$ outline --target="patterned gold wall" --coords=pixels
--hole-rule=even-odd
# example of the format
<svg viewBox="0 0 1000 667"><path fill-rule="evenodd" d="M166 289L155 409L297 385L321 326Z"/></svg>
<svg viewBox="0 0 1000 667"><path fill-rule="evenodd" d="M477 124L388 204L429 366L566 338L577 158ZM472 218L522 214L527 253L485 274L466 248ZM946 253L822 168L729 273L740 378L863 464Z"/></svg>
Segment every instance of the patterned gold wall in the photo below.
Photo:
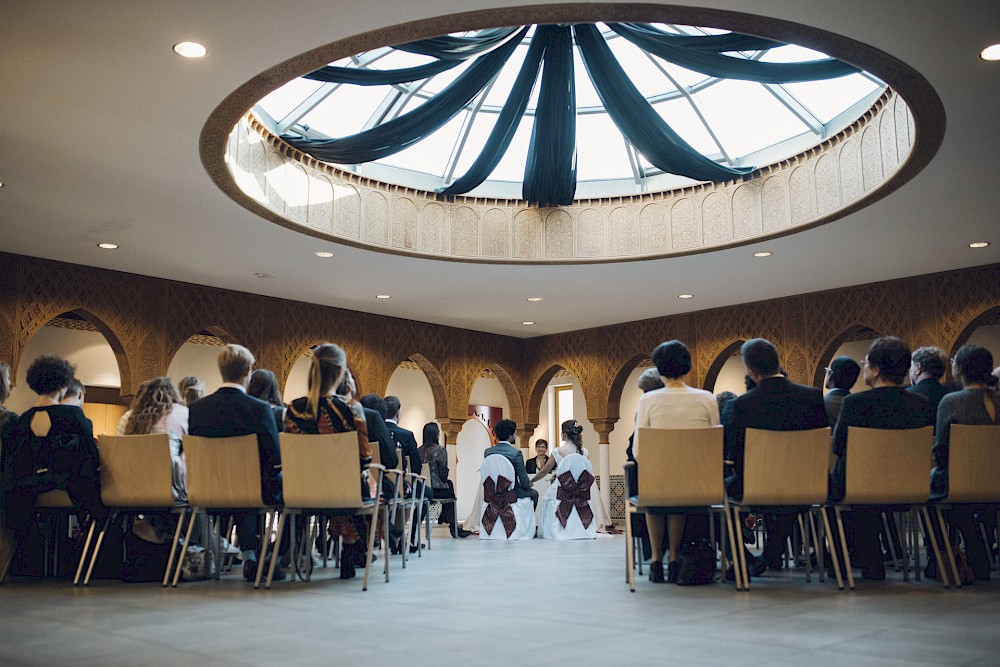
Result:
<svg viewBox="0 0 1000 667"><path fill-rule="evenodd" d="M663 340L676 337L688 343L694 357L693 383L711 387L723 363L742 340L763 335L776 343L789 374L798 382L819 384L826 361L839 345L864 329L899 336L914 346L933 344L954 352L981 323L994 322L1000 307L1000 264L898 280L524 340L8 254L0 254L0 358L17 365L28 341L40 328L64 311L85 317L107 338L119 363L123 394L130 394L143 379L165 374L173 356L188 338L206 329L224 341L245 343L255 354L261 367L273 368L282 386L297 358L314 343L332 339L345 347L362 391L384 392L393 371L408 358L425 372L433 392L437 417L453 439L467 418L467 406L473 386L486 369L496 376L506 391L513 419L528 433L537 423L546 384L557 373L564 370L577 378L584 392L589 418L604 443L619 418L620 393L631 370L648 363L651 348Z"/></svg>

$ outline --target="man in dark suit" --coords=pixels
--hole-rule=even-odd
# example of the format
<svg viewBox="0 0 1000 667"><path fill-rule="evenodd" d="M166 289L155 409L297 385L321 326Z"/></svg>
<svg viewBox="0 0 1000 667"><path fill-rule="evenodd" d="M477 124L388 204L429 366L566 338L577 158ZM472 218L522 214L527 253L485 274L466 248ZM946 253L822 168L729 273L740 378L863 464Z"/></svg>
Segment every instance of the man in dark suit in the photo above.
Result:
<svg viewBox="0 0 1000 667"><path fill-rule="evenodd" d="M496 424L493 430L498 442L493 446L484 451L484 458L491 455L502 455L510 460L514 468L516 479L514 489L517 498L531 497L533 505L537 507L538 497L538 492L532 488L520 450L513 447L517 425L513 420L503 419Z"/></svg>
<svg viewBox="0 0 1000 667"><path fill-rule="evenodd" d="M910 351L904 342L894 337L882 337L872 343L862 365L863 380L872 389L846 397L833 436L833 453L838 457L830 476L830 501L843 500L845 491L848 430L850 426L883 429L902 429L919 428L931 424L930 404L927 398L917 393L906 391L902 385L910 364ZM884 579L883 555L878 540L880 518L878 509L859 509L852 512L849 522L853 529L855 553L864 578L877 580Z"/></svg>
<svg viewBox="0 0 1000 667"><path fill-rule="evenodd" d="M404 461L404 469L415 474L420 474L422 465L414 433L399 426L398 422L401 412L401 404L399 398L395 396L388 396L384 398L385 412L383 413L385 424L395 444L400 447ZM414 517L410 548L412 552L417 550L416 537L419 533L419 514ZM433 494L429 486L425 488L425 497L429 500L433 500ZM415 488L410 493L419 494L420 490ZM424 511L421 507L419 511Z"/></svg>
<svg viewBox="0 0 1000 667"><path fill-rule="evenodd" d="M754 339L742 344L741 355L748 376L757 386L730 402L730 420L725 426L724 438L726 458L734 462L733 471L726 479L727 492L733 497L741 499L743 491L743 473L745 434L746 428L782 431L806 430L826 427L828 423L820 389L794 384L782 374L777 350L772 343L763 339ZM785 544L795 522L796 513L786 513L768 515L766 523L766 538L763 554L763 564L774 569L780 568Z"/></svg>
<svg viewBox="0 0 1000 667"><path fill-rule="evenodd" d="M223 383L218 391L191 404L189 411L189 431L191 435L213 438L229 437L256 434L258 445L262 500L267 503L281 503L281 462L277 427L269 404L246 393L255 360L251 352L243 346L230 344L224 347L218 358L218 364ZM256 577L259 525L259 517L255 512L237 513L236 525L244 565L243 574L248 581ZM276 571L275 578L284 577L284 573Z"/></svg>
<svg viewBox="0 0 1000 667"><path fill-rule="evenodd" d="M920 347L912 353L909 374L911 385L907 390L924 396L929 400L929 407L931 415L931 425L936 425L937 409L942 398L949 392L941 383L941 379L944 375L947 361L947 354L940 348L932 346Z"/></svg>
<svg viewBox="0 0 1000 667"><path fill-rule="evenodd" d="M826 409L829 425L832 427L836 425L845 397L849 395L860 373L860 367L852 358L841 356L834 359L826 370L824 386L830 391L824 396L824 404Z"/></svg>

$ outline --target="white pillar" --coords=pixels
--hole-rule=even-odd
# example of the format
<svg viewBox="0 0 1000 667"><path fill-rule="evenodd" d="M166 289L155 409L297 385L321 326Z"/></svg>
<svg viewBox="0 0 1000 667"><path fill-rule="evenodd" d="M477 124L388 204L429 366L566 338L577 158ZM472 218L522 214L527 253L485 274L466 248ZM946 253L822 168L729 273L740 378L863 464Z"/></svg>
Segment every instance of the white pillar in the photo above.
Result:
<svg viewBox="0 0 1000 667"><path fill-rule="evenodd" d="M600 453L599 460L599 470L601 482L600 487L601 498L610 518L611 509L610 478L610 445L607 443L600 443L599 448Z"/></svg>

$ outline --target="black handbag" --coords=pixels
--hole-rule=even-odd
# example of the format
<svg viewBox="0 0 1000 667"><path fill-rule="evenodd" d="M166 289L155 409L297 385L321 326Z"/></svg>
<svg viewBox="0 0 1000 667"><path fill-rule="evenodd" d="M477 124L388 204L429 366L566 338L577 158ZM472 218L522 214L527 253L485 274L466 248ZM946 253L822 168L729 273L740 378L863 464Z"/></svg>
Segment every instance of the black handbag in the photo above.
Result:
<svg viewBox="0 0 1000 667"><path fill-rule="evenodd" d="M685 543L682 547L680 555L680 563L677 580L677 585L703 585L713 583L716 570L716 557L715 550L705 537Z"/></svg>

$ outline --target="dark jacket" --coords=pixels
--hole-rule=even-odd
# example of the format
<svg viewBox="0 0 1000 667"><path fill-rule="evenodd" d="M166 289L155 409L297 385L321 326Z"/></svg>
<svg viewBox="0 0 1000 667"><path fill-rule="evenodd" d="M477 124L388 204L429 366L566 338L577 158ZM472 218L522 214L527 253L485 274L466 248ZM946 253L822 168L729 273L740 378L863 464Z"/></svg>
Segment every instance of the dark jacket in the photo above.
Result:
<svg viewBox="0 0 1000 667"><path fill-rule="evenodd" d="M500 455L509 459L513 465L516 477L514 490L518 498L530 497L531 489L531 485L530 480L527 474L525 464L521 452L506 442L501 442L484 450L484 457L492 455Z"/></svg>
<svg viewBox="0 0 1000 667"><path fill-rule="evenodd" d="M403 428L393 421L386 420L385 424L391 435L395 443L401 448L402 454L408 466L408 471L416 474L420 474L422 464L413 432Z"/></svg>
<svg viewBox="0 0 1000 667"><path fill-rule="evenodd" d="M270 404L235 388L225 387L191 404L189 408L189 431L190 435L213 438L230 437L257 434L262 498L266 502L280 502L281 492L280 466L281 462L278 431Z"/></svg>
<svg viewBox="0 0 1000 667"><path fill-rule="evenodd" d="M938 408L942 398L950 392L937 380L929 378L922 379L915 385L908 387L907 391L921 395L927 398L930 402L931 425L936 425L936 419Z"/></svg>
<svg viewBox="0 0 1000 667"><path fill-rule="evenodd" d="M378 443L381 464L388 470L396 468L398 461L395 446L392 437L382 416L376 409L364 408L369 441Z"/></svg>

